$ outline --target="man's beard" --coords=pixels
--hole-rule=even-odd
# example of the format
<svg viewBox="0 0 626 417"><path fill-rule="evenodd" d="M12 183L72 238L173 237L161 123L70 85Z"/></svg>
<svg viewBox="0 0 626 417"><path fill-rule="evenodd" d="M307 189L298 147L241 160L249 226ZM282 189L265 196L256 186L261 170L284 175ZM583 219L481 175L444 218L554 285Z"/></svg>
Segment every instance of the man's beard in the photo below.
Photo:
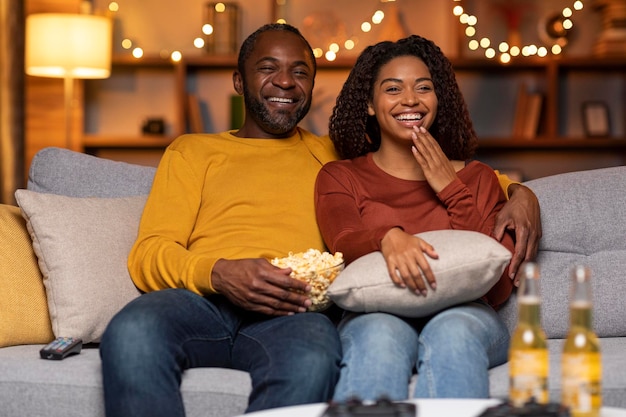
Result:
<svg viewBox="0 0 626 417"><path fill-rule="evenodd" d="M244 100L247 108L250 114L265 131L274 134L290 133L306 115L310 108L311 104L310 100L302 107L297 108L295 112L290 112L281 110L271 113L265 105L250 94L246 88L244 88Z"/></svg>

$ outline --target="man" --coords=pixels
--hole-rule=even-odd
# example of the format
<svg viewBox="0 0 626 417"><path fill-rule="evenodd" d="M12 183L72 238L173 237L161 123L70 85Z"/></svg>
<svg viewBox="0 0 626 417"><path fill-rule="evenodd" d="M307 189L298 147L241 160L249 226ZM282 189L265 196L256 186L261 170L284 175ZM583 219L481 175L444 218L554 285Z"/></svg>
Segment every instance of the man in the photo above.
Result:
<svg viewBox="0 0 626 417"><path fill-rule="evenodd" d="M304 283L289 277L290 269L275 268L267 259L313 248L325 249L315 220L313 191L316 175L323 164L337 157L329 138L319 138L297 126L309 110L317 65L309 44L296 29L288 25L264 25L243 42L233 79L235 90L244 96L246 112L241 130L208 135L184 135L172 143L163 155L142 217L138 237L129 257L129 271L137 287L146 292L123 309L110 323L101 341L106 416L184 416L179 387L183 370L194 367L225 367L248 371L252 377L252 391L246 412L282 406L330 400L339 374L341 347L335 326L326 315L319 313L303 313L311 303L306 294L311 289ZM526 214L534 201L522 198L526 210L520 210L519 198L514 199L511 210L522 221L507 217L501 228L531 225L533 218Z"/></svg>

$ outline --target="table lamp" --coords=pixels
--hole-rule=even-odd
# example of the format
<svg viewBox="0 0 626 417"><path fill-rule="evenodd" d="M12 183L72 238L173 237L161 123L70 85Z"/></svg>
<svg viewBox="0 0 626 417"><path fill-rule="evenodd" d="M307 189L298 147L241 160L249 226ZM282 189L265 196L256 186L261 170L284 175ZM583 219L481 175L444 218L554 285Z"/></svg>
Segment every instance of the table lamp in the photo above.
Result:
<svg viewBox="0 0 626 417"><path fill-rule="evenodd" d="M99 79L109 77L111 65L112 37L112 21L107 17L84 14L40 13L27 16L26 21L25 70L28 75L57 78L64 78L65 118L65 132L66 146L72 150L71 119L74 79Z"/></svg>

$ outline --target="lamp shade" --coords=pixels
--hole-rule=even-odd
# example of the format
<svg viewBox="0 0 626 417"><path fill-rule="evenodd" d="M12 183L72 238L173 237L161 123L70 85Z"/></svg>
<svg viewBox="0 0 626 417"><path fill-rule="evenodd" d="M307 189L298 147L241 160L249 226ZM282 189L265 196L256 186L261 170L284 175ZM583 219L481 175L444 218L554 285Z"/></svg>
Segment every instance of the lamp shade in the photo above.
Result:
<svg viewBox="0 0 626 417"><path fill-rule="evenodd" d="M106 78L110 76L112 43L112 24L109 18L99 16L80 14L43 13L27 15L26 22L25 70L28 75L58 78L69 78L89 79Z"/></svg>

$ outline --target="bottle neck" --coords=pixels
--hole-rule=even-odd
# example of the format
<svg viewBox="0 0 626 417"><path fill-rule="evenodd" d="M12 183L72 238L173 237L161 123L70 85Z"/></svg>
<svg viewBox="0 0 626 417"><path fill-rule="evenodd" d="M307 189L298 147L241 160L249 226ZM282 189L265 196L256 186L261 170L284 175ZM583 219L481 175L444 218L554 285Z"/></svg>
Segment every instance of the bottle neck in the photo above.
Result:
<svg viewBox="0 0 626 417"><path fill-rule="evenodd" d="M577 265L572 269L572 280L570 298L570 324L572 328L577 327L591 330L592 326L592 314L591 277L591 273L589 269L583 266Z"/></svg>
<svg viewBox="0 0 626 417"><path fill-rule="evenodd" d="M521 297L518 301L519 311L519 315L518 319L520 324L522 323L531 326L536 326L540 325L540 305L541 305L539 297Z"/></svg>
<svg viewBox="0 0 626 417"><path fill-rule="evenodd" d="M575 301L570 304L570 324L572 328L577 327L577 328L592 329L592 303L588 301Z"/></svg>

